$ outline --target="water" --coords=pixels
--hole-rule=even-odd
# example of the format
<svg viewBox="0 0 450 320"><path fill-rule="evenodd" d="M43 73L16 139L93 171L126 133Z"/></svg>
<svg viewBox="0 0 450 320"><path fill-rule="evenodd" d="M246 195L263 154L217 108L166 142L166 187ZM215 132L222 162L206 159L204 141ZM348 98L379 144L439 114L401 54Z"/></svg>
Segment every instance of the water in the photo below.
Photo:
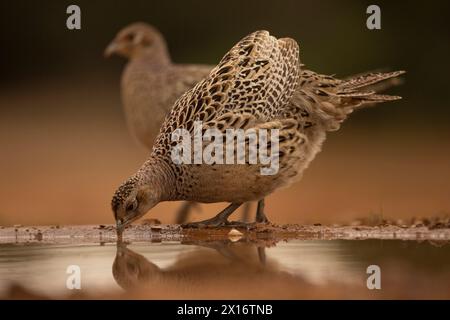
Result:
<svg viewBox="0 0 450 320"><path fill-rule="evenodd" d="M445 243L438 243L392 240L366 240L362 241L342 240L294 240L269 244L223 240L183 244L179 242L141 242L117 246L113 243L70 245L40 244L0 244L0 297L11 295L11 283L18 284L28 294L46 297L69 297L76 293L82 297L190 298L373 298L450 298L450 246ZM378 265L381 271L381 290L368 290L367 285L367 268L371 265ZM69 276L66 272L69 265L80 266L81 290L69 290L65 284Z"/></svg>

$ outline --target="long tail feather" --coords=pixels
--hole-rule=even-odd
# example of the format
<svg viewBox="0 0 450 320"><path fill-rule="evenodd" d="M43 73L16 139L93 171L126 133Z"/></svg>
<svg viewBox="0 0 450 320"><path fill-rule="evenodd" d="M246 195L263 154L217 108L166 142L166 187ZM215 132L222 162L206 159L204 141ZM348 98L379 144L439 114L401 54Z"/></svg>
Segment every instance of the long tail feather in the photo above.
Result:
<svg viewBox="0 0 450 320"><path fill-rule="evenodd" d="M405 71L394 71L396 72L382 73L371 73L362 75L352 78L345 80L341 83L340 88L343 92L354 91L358 89L373 85L380 82L390 79L395 78L405 73Z"/></svg>
<svg viewBox="0 0 450 320"><path fill-rule="evenodd" d="M338 79L331 76L321 75L308 70L302 70L301 79L299 89L294 96L294 104L305 106L310 111L316 114L325 124L328 130L337 130L349 114L357 109L374 105L378 103L401 99L401 97L382 94L377 93L399 82L398 77L406 72L405 71L383 72L375 72L359 75L343 80Z"/></svg>

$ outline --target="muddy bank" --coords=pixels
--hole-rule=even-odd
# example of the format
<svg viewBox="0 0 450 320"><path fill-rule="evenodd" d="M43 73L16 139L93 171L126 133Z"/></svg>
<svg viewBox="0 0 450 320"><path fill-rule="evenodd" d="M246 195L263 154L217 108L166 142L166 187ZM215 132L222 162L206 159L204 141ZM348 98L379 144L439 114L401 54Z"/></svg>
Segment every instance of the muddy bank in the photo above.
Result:
<svg viewBox="0 0 450 320"><path fill-rule="evenodd" d="M124 241L148 241L152 242L171 241L191 242L221 240L276 241L294 239L315 240L337 240L341 239L352 240L377 239L420 240L450 241L450 226L442 225L438 227L432 227L421 225L404 226L392 225L368 226L363 225L345 226L299 225L295 224L285 225L263 224L252 224L245 228L234 229L230 227L194 229L184 229L178 225L156 225L142 224L128 227L124 233ZM17 225L13 227L0 227L0 243L72 243L115 242L117 238L115 226L111 225L56 226L23 226Z"/></svg>

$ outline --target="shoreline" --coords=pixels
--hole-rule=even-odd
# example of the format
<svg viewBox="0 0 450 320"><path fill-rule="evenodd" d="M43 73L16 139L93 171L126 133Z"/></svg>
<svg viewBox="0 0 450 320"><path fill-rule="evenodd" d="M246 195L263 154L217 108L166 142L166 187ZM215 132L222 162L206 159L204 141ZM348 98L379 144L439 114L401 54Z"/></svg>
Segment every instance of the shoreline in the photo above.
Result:
<svg viewBox="0 0 450 320"><path fill-rule="evenodd" d="M364 240L368 239L420 241L424 240L437 241L450 241L450 228L446 227L440 228L431 228L424 226L401 226L391 225L369 226L360 225L356 226L334 226L290 224L286 225L266 224L252 224L244 228L240 227L236 228L239 232L230 232L233 227L207 228L192 228L184 229L179 225L170 224L166 225L159 225L138 224L127 227L123 235L123 242L158 242L171 241L194 244L205 241L241 241L271 243L280 241L297 240ZM67 226L28 226L0 227L0 244L55 244L114 243L118 240L114 225L69 225Z"/></svg>

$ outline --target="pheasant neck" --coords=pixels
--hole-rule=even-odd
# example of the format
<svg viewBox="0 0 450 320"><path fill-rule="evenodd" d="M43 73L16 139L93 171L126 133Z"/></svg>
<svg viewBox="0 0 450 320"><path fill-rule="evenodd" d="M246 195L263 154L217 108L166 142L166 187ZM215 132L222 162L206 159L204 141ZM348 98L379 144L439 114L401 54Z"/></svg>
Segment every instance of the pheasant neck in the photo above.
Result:
<svg viewBox="0 0 450 320"><path fill-rule="evenodd" d="M170 200L174 198L175 184L175 178L174 173L171 169L168 163L163 159L158 158L151 156L143 165L138 172L139 177L140 176L142 183L148 185L153 191L161 201L166 201Z"/></svg>
<svg viewBox="0 0 450 320"><path fill-rule="evenodd" d="M134 54L133 58L133 62L140 64L140 63L144 64L148 66L157 67L164 67L171 64L171 60L167 48L163 45L159 45L146 50L142 50Z"/></svg>

